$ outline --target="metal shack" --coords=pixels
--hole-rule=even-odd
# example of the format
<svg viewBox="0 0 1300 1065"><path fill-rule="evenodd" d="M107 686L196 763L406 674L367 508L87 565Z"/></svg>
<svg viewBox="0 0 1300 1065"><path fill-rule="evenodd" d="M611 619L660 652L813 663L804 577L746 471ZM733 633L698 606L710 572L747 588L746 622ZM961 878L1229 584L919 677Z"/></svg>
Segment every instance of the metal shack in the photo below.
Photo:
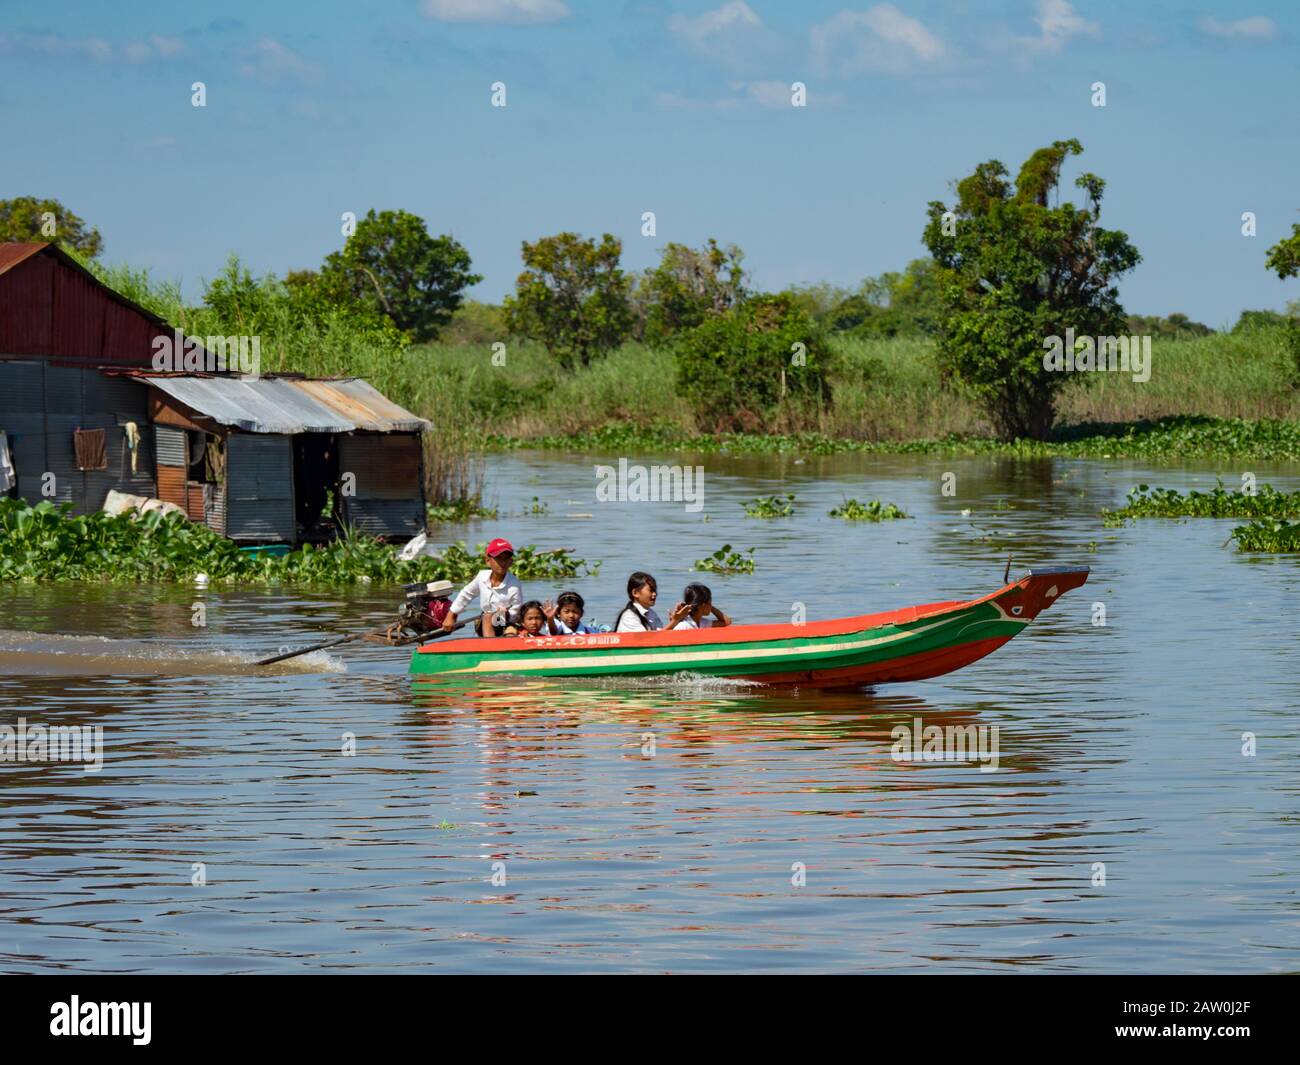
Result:
<svg viewBox="0 0 1300 1065"><path fill-rule="evenodd" d="M184 507L190 516L237 541L294 543L326 540L335 534L334 515L373 537L409 537L425 528L421 434L430 424L390 402L363 379L317 380L286 376L270 377L143 375L136 378L149 388L148 410L155 436L158 497Z"/></svg>
<svg viewBox="0 0 1300 1065"><path fill-rule="evenodd" d="M100 510L110 489L177 503L189 516L238 541L251 543L320 541L337 534L335 517L377 537L406 537L425 528L421 436L430 424L392 403L361 379L313 380L295 376L245 377L232 373L161 375L152 367L158 339L175 337L172 325L104 285L72 257L50 244L0 244L0 495L69 503L77 514Z"/></svg>

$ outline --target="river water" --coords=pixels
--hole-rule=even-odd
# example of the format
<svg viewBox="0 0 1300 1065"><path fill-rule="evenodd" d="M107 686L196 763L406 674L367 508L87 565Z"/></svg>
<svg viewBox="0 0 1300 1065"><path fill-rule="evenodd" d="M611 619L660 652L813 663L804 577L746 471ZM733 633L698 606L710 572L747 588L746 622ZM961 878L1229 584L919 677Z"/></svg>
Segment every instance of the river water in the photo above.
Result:
<svg viewBox="0 0 1300 1065"><path fill-rule="evenodd" d="M860 692L785 691L685 677L638 684L411 680L405 651L359 644L262 671L249 661L386 619L396 591L322 592L63 586L0 587L0 724L100 725L103 766L0 763L0 969L7 972L626 971L1294 972L1300 969L1300 612L1300 558L1244 556L1223 545L1232 521L1151 521L1107 531L1096 514L1138 483L1208 489L1219 474L1234 488L1243 469L1213 462L1158 468L1116 461L879 456L707 458L703 511L671 503L596 503L592 457L522 454L490 459L487 491L502 510L498 521L440 529L439 536L569 547L602 567L578 583L596 620L610 622L632 568L656 573L665 609L693 577L688 566L725 543L755 550L755 574L703 577L737 622L832 617L983 594L1001 585L1004 566L1087 563L1093 575L994 655L945 678ZM894 760L892 729L921 723L998 727L997 771L971 764ZM825 516L844 496L895 502L915 517L879 525L842 523ZM767 522L743 517L743 499L794 491L796 516ZM1260 482L1300 489L1300 465L1250 465ZM563 589L525 583L539 599Z"/></svg>

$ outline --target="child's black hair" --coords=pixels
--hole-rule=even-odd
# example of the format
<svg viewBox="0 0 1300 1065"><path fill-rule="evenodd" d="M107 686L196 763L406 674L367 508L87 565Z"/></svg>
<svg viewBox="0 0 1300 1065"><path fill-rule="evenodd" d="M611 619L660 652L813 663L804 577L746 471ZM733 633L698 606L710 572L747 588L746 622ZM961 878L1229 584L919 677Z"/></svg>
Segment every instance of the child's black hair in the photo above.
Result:
<svg viewBox="0 0 1300 1065"><path fill-rule="evenodd" d="M614 627L616 631L624 613L630 610L642 627L648 629L649 625L640 610L635 607L633 597L635 592L648 585L657 592L657 583L651 574L641 571L636 571L630 575L627 582L628 602L615 619Z"/></svg>
<svg viewBox="0 0 1300 1065"><path fill-rule="evenodd" d="M574 591L564 591L556 598L556 604L557 610L571 604L575 605L581 613L585 612L585 604L581 595Z"/></svg>
<svg viewBox="0 0 1300 1065"><path fill-rule="evenodd" d="M538 612L542 614L545 622L545 612L542 602L535 600L522 603L519 616L521 625L530 609L536 608Z"/></svg>
<svg viewBox="0 0 1300 1065"><path fill-rule="evenodd" d="M688 608L693 609L699 606L711 604L712 600L711 590L705 585L698 583L691 583L686 586L683 593L683 601Z"/></svg>
<svg viewBox="0 0 1300 1065"><path fill-rule="evenodd" d="M640 571L636 571L629 576L627 583L628 599L632 600L635 592L648 585L657 590L657 583L651 574Z"/></svg>

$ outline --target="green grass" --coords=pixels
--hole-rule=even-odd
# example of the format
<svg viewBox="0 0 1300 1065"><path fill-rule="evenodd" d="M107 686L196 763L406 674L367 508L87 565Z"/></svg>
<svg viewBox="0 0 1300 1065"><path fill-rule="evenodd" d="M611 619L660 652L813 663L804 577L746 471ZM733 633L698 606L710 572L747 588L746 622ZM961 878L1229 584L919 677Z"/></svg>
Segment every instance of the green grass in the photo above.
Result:
<svg viewBox="0 0 1300 1065"><path fill-rule="evenodd" d="M538 344L506 338L505 366L494 365L490 344L430 345L409 349L381 375L393 399L436 421L471 427L477 445L493 449L529 447L589 452L664 450L747 453L779 452L825 454L848 451L1142 458L1213 457L1300 458L1300 391L1291 385L1292 372L1281 329L1180 340L1154 340L1151 381L1138 384L1125 374L1088 374L1062 395L1054 440L1004 443L993 440L983 414L958 390L941 384L932 342L921 339L834 339L840 366L833 379L835 403L807 433L700 435L685 404L674 394L672 357L664 350L629 343L583 370L565 375Z"/></svg>
<svg viewBox="0 0 1300 1065"><path fill-rule="evenodd" d="M486 434L519 440L579 439L610 425L666 430L676 436L694 436L689 409L673 392L673 359L667 351L630 343L584 369L565 375L538 344L505 338L505 366L493 365L491 344L428 345L410 349L383 372L396 400L432 417L435 403L463 413ZM1222 419L1300 419L1300 391L1291 386L1292 369L1282 330L1263 330L1183 340L1154 339L1151 380L1141 384L1118 372L1084 375L1062 395L1058 422L1066 429L1083 425L1153 422L1180 414L1197 414ZM841 336L832 340L839 367L833 379L835 402L815 430L828 437L864 442L893 442L988 435L988 423L961 392L941 385L931 340L908 338L862 339Z"/></svg>
<svg viewBox="0 0 1300 1065"><path fill-rule="evenodd" d="M1188 339L1154 338L1150 381L1141 384L1120 373L1080 374L1060 396L1056 434L1053 441L1005 444L994 441L984 414L958 389L942 379L931 340L916 338L868 339L837 335L831 341L837 367L831 379L835 402L798 435L699 436L687 405L675 393L671 353L630 342L584 369L565 374L539 344L508 336L499 309L475 303L464 306L445 332L446 342L399 349L343 313L298 319L292 301L268 298L262 310L263 370L363 376L396 402L434 421L436 443L426 453L429 499L439 503L475 500L483 477L469 456L475 448L528 446L590 451L637 448L828 453L847 450L1155 458L1188 456L1300 458L1300 388L1295 387L1297 368L1283 328L1258 328ZM109 283L196 335L233 331L208 308L186 308L176 285L155 281L142 271L99 267ZM505 344L503 364L492 346Z"/></svg>

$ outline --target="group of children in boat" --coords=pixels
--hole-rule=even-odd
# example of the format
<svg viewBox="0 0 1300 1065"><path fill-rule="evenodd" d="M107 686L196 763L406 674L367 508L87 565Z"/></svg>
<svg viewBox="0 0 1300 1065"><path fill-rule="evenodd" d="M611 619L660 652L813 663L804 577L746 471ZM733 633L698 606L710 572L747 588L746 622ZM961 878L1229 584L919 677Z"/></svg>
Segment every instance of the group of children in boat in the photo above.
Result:
<svg viewBox="0 0 1300 1065"><path fill-rule="evenodd" d="M505 539L495 539L486 547L487 568L479 572L455 597L441 627L450 632L465 609L477 600L481 613L475 628L480 636L517 636L531 638L548 635L594 634L612 630L584 623L585 603L576 591L564 591L553 601L524 600L521 583L510 571L514 558L513 546ZM627 584L628 602L618 614L612 632L629 632L730 626L732 620L713 604L710 590L700 583L687 584L682 599L669 613L666 624L653 609L657 599L657 585L653 575L637 571L630 576Z"/></svg>

